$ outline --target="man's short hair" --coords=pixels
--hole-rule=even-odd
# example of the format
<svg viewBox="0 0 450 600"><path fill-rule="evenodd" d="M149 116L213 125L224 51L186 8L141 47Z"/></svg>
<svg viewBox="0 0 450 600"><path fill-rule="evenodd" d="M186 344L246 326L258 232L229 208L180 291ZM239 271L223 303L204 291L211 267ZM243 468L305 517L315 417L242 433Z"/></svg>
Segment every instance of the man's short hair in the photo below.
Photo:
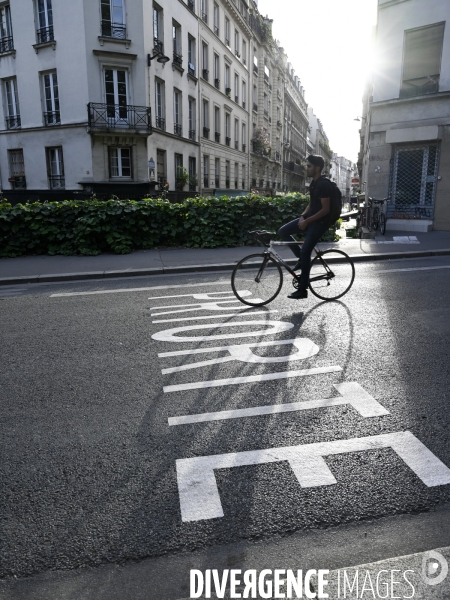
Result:
<svg viewBox="0 0 450 600"><path fill-rule="evenodd" d="M310 155L307 157L307 161L311 164L320 168L320 171L322 171L324 167L324 160L321 156L317 155Z"/></svg>

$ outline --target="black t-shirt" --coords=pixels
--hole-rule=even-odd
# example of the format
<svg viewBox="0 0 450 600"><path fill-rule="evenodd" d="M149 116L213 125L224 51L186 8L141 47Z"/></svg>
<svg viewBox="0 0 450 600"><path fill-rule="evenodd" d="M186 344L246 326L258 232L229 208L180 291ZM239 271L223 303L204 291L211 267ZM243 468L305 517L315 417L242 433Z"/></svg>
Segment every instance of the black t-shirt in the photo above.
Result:
<svg viewBox="0 0 450 600"><path fill-rule="evenodd" d="M310 189L310 209L307 216L312 216L322 209L321 198L330 198L330 209L331 209L332 185L329 179L321 175L316 181L311 181L309 191ZM318 221L324 223L329 221L329 214Z"/></svg>

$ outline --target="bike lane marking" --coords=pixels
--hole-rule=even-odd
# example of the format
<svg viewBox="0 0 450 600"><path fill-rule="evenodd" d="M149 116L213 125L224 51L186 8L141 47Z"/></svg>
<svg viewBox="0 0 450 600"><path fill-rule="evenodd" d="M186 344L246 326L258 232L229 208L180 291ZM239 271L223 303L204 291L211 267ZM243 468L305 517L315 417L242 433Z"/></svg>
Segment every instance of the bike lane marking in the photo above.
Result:
<svg viewBox="0 0 450 600"><path fill-rule="evenodd" d="M350 405L364 418L386 415L390 413L356 382L346 382L332 386L342 395L339 397L313 400L283 404L260 406L252 408L239 409L174 417L169 417L168 422L169 426L183 425L211 421L240 418L289 412L319 408L326 408L332 406Z"/></svg>
<svg viewBox="0 0 450 600"><path fill-rule="evenodd" d="M215 477L214 470L285 461L289 463L301 487L306 488L334 485L337 481L325 461L324 456L378 449L391 448L422 481L428 487L450 484L450 469L410 432L406 431L365 437L301 445L181 459L176 460L177 477L181 512L183 522L203 520L223 517L224 514Z"/></svg>

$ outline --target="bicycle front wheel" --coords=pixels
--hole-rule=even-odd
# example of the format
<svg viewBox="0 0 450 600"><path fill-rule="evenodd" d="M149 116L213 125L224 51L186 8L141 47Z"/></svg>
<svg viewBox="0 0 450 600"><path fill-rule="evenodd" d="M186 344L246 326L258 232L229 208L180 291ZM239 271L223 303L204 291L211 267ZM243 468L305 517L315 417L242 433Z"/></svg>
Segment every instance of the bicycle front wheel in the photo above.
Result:
<svg viewBox="0 0 450 600"><path fill-rule="evenodd" d="M384 213L381 213L380 216L380 232L383 236L385 234L386 228L386 217Z"/></svg>
<svg viewBox="0 0 450 600"><path fill-rule="evenodd" d="M338 250L331 249L322 252L313 259L311 266L309 289L317 297L323 300L335 300L341 297L349 291L353 283L355 276L355 270L354 265L350 258L345 252Z"/></svg>
<svg viewBox="0 0 450 600"><path fill-rule="evenodd" d="M237 299L250 306L262 306L274 300L281 290L283 282L283 274L279 264L267 254L254 254L246 257L239 262L234 269L231 278L231 284L233 292Z"/></svg>
<svg viewBox="0 0 450 600"><path fill-rule="evenodd" d="M375 207L373 212L372 219L372 226L373 230L377 231L379 224L379 208L377 207Z"/></svg>

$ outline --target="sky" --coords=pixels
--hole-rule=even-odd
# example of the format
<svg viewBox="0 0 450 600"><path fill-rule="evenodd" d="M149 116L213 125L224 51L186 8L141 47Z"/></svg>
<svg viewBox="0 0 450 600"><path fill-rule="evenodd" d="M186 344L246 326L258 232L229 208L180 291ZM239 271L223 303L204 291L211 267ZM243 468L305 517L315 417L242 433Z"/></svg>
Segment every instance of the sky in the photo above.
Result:
<svg viewBox="0 0 450 600"><path fill-rule="evenodd" d="M304 88L306 101L320 120L328 137L331 149L339 155L356 162L360 144L358 130L361 124L353 120L361 115L363 91L370 67L370 49L372 29L376 22L377 0L307 0L257 0L260 14L274 20L272 30L274 38L280 42Z"/></svg>

